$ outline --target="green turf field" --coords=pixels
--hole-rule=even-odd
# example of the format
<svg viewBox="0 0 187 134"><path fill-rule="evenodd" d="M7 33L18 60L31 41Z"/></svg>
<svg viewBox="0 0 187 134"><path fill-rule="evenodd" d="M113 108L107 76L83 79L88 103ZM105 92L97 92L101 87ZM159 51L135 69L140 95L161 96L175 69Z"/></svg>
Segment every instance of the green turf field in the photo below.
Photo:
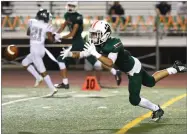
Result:
<svg viewBox="0 0 187 134"><path fill-rule="evenodd" d="M75 87L70 90L59 90L58 94L51 98L45 98L39 97L48 93L49 89L19 88L2 88L2 133L5 134L74 134L111 134L119 132L120 129L138 117L150 111L139 107L133 107L128 100L128 92L127 88L103 89L100 92L96 91L82 91L78 88ZM163 119L158 123L150 121L149 117L139 123L132 125L134 126L125 133L130 134L187 134L186 96L172 104L170 104L164 109L165 113ZM155 103L162 105L173 98L186 93L186 89L170 89L148 88L142 88L141 95Z"/></svg>

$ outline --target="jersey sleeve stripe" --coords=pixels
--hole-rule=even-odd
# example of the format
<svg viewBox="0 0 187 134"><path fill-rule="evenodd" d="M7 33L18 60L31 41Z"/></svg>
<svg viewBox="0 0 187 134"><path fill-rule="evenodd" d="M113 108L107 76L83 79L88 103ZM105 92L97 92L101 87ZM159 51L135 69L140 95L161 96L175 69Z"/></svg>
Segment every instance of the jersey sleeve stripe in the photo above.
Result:
<svg viewBox="0 0 187 134"><path fill-rule="evenodd" d="M123 45L122 44L121 42L118 43L113 46L116 48L117 48Z"/></svg>
<svg viewBox="0 0 187 134"><path fill-rule="evenodd" d="M51 28L53 26L49 24L47 27L47 28Z"/></svg>

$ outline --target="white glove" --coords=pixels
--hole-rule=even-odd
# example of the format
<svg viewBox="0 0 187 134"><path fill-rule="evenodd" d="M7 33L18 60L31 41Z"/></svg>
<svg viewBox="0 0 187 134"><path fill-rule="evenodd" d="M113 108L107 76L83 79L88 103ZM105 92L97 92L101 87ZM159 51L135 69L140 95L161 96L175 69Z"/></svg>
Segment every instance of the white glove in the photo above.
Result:
<svg viewBox="0 0 187 134"><path fill-rule="evenodd" d="M97 52L94 44L89 42L88 44L88 42L83 46L85 46L84 51L88 53L90 56L90 54L94 56L98 59L100 56L101 58L101 54L100 54Z"/></svg>
<svg viewBox="0 0 187 134"><path fill-rule="evenodd" d="M78 58L82 58L90 56L91 54L86 51L81 51L79 56L81 56Z"/></svg>
<svg viewBox="0 0 187 134"><path fill-rule="evenodd" d="M61 38L62 38L60 34L58 33L53 33L55 34L54 39L55 37L55 42L61 42Z"/></svg>
<svg viewBox="0 0 187 134"><path fill-rule="evenodd" d="M91 55L91 54L86 51L82 51L85 58L86 57L87 57Z"/></svg>
<svg viewBox="0 0 187 134"><path fill-rule="evenodd" d="M66 49L64 48L61 49L63 50L59 53L61 53L60 56L62 56L62 60L63 59L67 57L72 57L72 52L70 52L70 51L72 47L71 45L70 47Z"/></svg>

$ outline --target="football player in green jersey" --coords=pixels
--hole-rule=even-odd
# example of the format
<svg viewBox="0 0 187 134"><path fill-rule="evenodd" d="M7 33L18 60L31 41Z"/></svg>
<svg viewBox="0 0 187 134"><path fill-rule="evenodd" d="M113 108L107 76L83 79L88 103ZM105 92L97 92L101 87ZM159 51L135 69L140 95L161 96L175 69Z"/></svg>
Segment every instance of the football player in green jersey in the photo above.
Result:
<svg viewBox="0 0 187 134"><path fill-rule="evenodd" d="M67 2L66 7L65 7L67 11L64 15L65 22L63 23L57 32L57 33L61 33L65 28L66 26L68 27L70 32L66 35L61 38L64 39L72 39L72 46L71 51L81 51L83 50L84 42L83 38L82 38L81 34L83 30L83 16L77 12L78 2L74 1L70 1L72 2ZM60 70L60 74L62 77L62 83L58 84L55 84L55 87L58 88L62 88L69 89L69 84L67 76L67 71L66 66L65 64L68 59L69 61L69 58L62 59L62 58L59 54L59 57L57 58Z"/></svg>
<svg viewBox="0 0 187 134"><path fill-rule="evenodd" d="M153 111L152 118L152 120L157 121L163 116L164 112L160 107L160 106L155 104L148 100L140 96L140 92L142 84L143 85L149 87L154 87L157 82L166 77L173 74L187 72L187 69L184 64L183 64L179 61L175 61L174 65L173 66L166 69L155 72L153 75L149 75L144 69L142 66L141 62L136 58L131 55L127 50L125 50L123 45L119 38L111 38L111 29L109 24L105 21L96 21L91 27L89 31L89 34L90 42L86 43L85 46L84 51L80 52L79 55L87 56L91 55L97 58L103 64L108 67L112 67L115 64L120 70L128 75L129 82L128 86L129 94L129 101L132 105L137 106L148 109L152 111ZM64 51L62 55L64 56L62 57L66 57L70 55L71 55L71 53L65 50Z"/></svg>
<svg viewBox="0 0 187 134"><path fill-rule="evenodd" d="M87 71L87 75L93 75L93 70L97 71L96 72L95 74L99 84L101 87L105 87L103 86L102 86L100 82L101 80L101 70L105 69L111 72L115 77L116 82L118 86L121 84L121 79L122 81L121 75L122 75L120 70L117 70L113 68L107 68L101 65L103 64L93 56L91 56L93 55L89 56L86 58L85 59L84 69ZM88 33L84 39L86 43L87 41L88 43Z"/></svg>
<svg viewBox="0 0 187 134"><path fill-rule="evenodd" d="M72 2L67 2L66 7L67 12L64 14L65 22L63 23L55 36L56 40L60 40L59 35L65 28L67 26L68 26L70 33L65 36L62 37L62 39L72 39L72 46L69 50L73 52L80 51L82 51L85 43L82 37L83 27L83 16L77 12L78 2L74 1L70 1ZM62 88L69 89L69 84L67 76L67 71L66 66L65 64L68 59L69 61L69 58L64 58L64 60L60 54L58 58L57 58L60 70L60 74L62 77L62 83L58 84L55 84L55 87L58 88ZM121 83L121 73L120 71L116 71L114 68L110 68L111 72L115 77L116 81L118 85ZM91 56L86 60L94 64L99 71L101 64L99 64L99 60L97 63L97 59L95 57ZM85 67L87 65L86 63ZM75 58L77 57L72 57Z"/></svg>

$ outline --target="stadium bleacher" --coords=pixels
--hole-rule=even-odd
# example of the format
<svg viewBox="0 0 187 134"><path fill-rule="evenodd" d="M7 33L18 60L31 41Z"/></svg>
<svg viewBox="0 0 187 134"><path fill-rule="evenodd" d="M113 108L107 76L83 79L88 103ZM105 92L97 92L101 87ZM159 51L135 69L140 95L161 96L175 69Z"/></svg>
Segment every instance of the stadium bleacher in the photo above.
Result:
<svg viewBox="0 0 187 134"><path fill-rule="evenodd" d="M146 16L151 15L155 15L155 5L157 2L152 1L150 2L120 2L121 6L122 5L125 10L125 14L134 16L135 15L144 15ZM101 16L105 16L107 13L108 6L113 4L113 2L107 2L103 1L97 2L92 1L88 2L83 1L79 2L79 12L85 15L86 16L96 16L100 15ZM13 16L29 16L27 15L34 17L35 15L35 13L38 9L38 2L36 1L30 1L26 2L22 1L15 1L11 3L14 5L13 9L14 11L12 15ZM62 1L55 1L51 3L53 4L52 8L56 14L58 13L62 16L65 11L64 9L66 2ZM48 1L43 1L41 2L40 3L41 7L50 10L50 4L52 4ZM178 2L172 2L174 1L170 2L172 6L172 15L176 15L176 6Z"/></svg>
<svg viewBox="0 0 187 134"><path fill-rule="evenodd" d="M155 47L158 42L160 47L171 47L179 49L186 45L186 37L184 36L168 37L168 33L163 33L159 34L161 40L156 43L157 39L155 35L156 33L153 29L156 16L155 5L158 3L154 1L148 2L119 2L125 10L125 16L131 20L127 24L123 25L125 28L121 30L121 21L117 30L113 30L113 32L116 36L120 37L123 42L125 46L132 47L132 49L135 47ZM34 19L35 15L39 8L45 8L52 11L54 17L59 16L60 19L53 19L53 24L58 28L60 24L64 21L63 16L65 12L65 8L66 2L64 1L55 1L51 2L47 1L26 1L28 2L20 1L15 1L11 3L13 6L13 13L7 17L6 15L2 15L2 30L4 33L2 34L3 42L7 43L1 44L4 48L8 44L6 41L12 39L24 40L28 38L25 33L27 26L28 16ZM98 15L102 19L109 19L107 14L108 10L113 3L112 1L107 1L109 2L103 1L98 2L90 1L80 1L79 4L78 10L84 17L84 38L87 33L88 28L93 20L97 19ZM174 1L170 2L172 9L171 15L176 17L176 7L178 2L172 2ZM21 45L19 42L19 47L25 48L27 43L23 42ZM67 34L68 30L66 30L60 34ZM161 29L164 29L167 24L163 24ZM54 47L54 45L47 44L48 47ZM12 43L16 44L16 41ZM184 26L186 30L187 27ZM172 32L168 30L167 32ZM182 32L187 32L183 30ZM183 25L185 25L183 21ZM139 40L137 43L137 39ZM138 20L141 19L141 21Z"/></svg>
<svg viewBox="0 0 187 134"><path fill-rule="evenodd" d="M128 25L124 26L120 26L120 24L119 23L117 29L115 29L115 32L119 33L123 33L123 34L127 32L128 34L133 33L134 35L138 35L139 33L144 34L150 34L153 30L154 25L154 21L156 14L155 9L155 5L158 3L153 1L151 2L123 2L121 1L120 3L125 10L125 17L127 17L126 22L128 19ZM15 2L11 2L13 8L13 12L9 17L13 19L9 19L9 20L13 25L15 17L16 16L21 17L20 19L22 23L29 15L30 18L34 18L37 10L40 8L45 8L51 11L52 11L54 17L59 16L61 20L57 21L55 20L54 24L58 26L63 21L63 15L65 12L65 8L66 2L64 1L56 1L52 2L48 1L30 1L26 2L22 1L13 1ZM93 20L93 19L97 19L98 16L103 19L107 19L107 16L108 10L113 3L112 1L107 1L109 2L103 1L96 2L92 1L81 1L80 3L79 1L78 11L85 17L84 22L86 31L88 29L87 28ZM172 10L171 14L172 16L176 16L176 7L178 2L169 2L172 6ZM143 17L142 18L141 22L138 22L139 17ZM4 24L2 26L3 30L7 28ZM8 20L5 23L10 26ZM7 15L2 15L3 18ZM130 22L129 20L128 18L130 18ZM151 21L148 19L152 19ZM18 22L17 23L19 26Z"/></svg>

